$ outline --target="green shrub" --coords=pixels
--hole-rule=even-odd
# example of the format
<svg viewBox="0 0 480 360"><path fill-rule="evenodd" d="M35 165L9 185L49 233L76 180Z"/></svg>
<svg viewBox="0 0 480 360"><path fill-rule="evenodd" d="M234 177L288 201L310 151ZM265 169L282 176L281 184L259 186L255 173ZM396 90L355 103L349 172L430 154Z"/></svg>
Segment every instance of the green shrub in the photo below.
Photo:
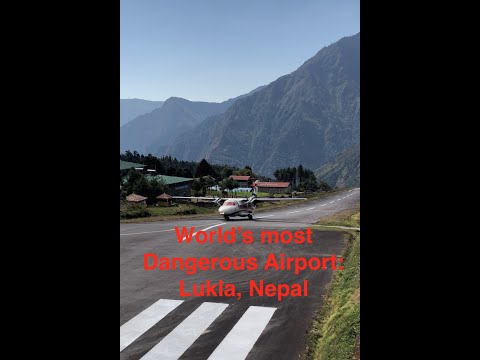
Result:
<svg viewBox="0 0 480 360"><path fill-rule="evenodd" d="M305 358L309 360L351 360L354 354L356 341L360 333L360 235L348 236L346 247L343 254L345 270L334 273L322 306L314 318L307 335L307 346Z"/></svg>
<svg viewBox="0 0 480 360"><path fill-rule="evenodd" d="M197 213L196 209L187 209L183 210L180 210L175 212L175 215L192 215L197 214Z"/></svg>
<svg viewBox="0 0 480 360"><path fill-rule="evenodd" d="M128 219L139 218L150 217L151 215L151 213L146 209L136 209L138 210L133 210L122 213L120 213L120 218L123 219Z"/></svg>

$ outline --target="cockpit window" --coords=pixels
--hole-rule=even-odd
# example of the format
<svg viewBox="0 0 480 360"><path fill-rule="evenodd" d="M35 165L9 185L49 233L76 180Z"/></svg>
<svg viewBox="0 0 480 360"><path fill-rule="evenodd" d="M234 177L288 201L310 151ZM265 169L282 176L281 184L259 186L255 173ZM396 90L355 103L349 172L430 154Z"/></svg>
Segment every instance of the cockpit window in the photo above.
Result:
<svg viewBox="0 0 480 360"><path fill-rule="evenodd" d="M224 205L229 206L235 206L236 204L236 203L232 201L228 201L224 203Z"/></svg>

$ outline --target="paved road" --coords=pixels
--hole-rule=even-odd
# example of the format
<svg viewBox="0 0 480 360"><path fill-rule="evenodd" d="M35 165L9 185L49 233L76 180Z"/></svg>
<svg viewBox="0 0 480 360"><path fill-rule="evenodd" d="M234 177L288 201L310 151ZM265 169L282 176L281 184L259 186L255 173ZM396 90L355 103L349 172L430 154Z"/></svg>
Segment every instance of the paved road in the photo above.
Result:
<svg viewBox="0 0 480 360"><path fill-rule="evenodd" d="M243 360L294 360L304 350L304 335L315 310L321 305L322 296L333 270L304 271L296 274L292 271L261 270L270 252L279 258L282 253L289 257L330 256L341 252L343 236L340 232L313 231L312 244L261 244L258 240L248 246L238 241L234 244L216 243L178 243L173 227L195 227L195 231L205 230L212 231L221 227L224 232L234 227L252 231L255 240L260 239L261 230L304 230L321 218L352 207L359 203L360 189L354 189L319 200L311 201L283 208L257 213L254 221L240 218L226 222L220 215L194 219L120 225L120 332L121 338L120 359ZM145 253L155 254L159 257L178 258L200 257L257 258L261 269L253 271L242 271L200 270L188 276L184 270L161 271L157 269L146 272L143 266ZM308 297L286 297L279 301L277 297L249 296L251 278L258 284L261 279L266 283L302 284L308 279ZM232 283L243 296L238 301L236 297L216 296L181 297L179 293L179 282L183 280L186 291L192 291L193 284L200 284L206 281Z"/></svg>

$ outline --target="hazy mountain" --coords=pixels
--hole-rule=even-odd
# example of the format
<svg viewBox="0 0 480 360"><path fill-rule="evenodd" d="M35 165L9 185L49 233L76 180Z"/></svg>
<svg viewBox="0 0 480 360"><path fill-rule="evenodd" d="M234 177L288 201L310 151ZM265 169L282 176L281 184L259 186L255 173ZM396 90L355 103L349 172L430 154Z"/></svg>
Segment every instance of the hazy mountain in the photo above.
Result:
<svg viewBox="0 0 480 360"><path fill-rule="evenodd" d="M204 158L213 163L226 163L237 166L251 165L257 174L271 175L276 168L301 165L315 170L334 159L337 154L355 143L359 143L360 123L360 34L352 36L344 38L320 51L291 74L281 77L258 91L237 101L223 114L209 118L190 131L177 138L167 152L180 159L197 160Z"/></svg>
<svg viewBox="0 0 480 360"><path fill-rule="evenodd" d="M182 98L172 97L166 100L161 107L150 112L137 117L120 128L120 140L121 150L136 150L141 153L150 153L158 155L163 155L168 145L170 145L175 138L186 131L193 129L195 125L199 124L206 118L213 115L225 112L235 101L249 95L247 94L220 103L198 102L190 101ZM261 87L249 93L250 94L262 88Z"/></svg>
<svg viewBox="0 0 480 360"><path fill-rule="evenodd" d="M151 150L152 144L157 147L168 145L172 139L182 132L192 128L208 116L225 111L228 106L216 103L198 102L194 102L181 98L173 97L168 99L164 102L163 106L148 113L137 117L120 128L120 140L121 150L136 150L141 153Z"/></svg>
<svg viewBox="0 0 480 360"><path fill-rule="evenodd" d="M153 101L138 99L120 99L120 126L121 126L139 116L150 112L162 106L163 101Z"/></svg>
<svg viewBox="0 0 480 360"><path fill-rule="evenodd" d="M360 186L360 148L359 144L355 144L340 153L332 160L329 163L325 164L319 169L315 173L317 180L323 180L333 187L343 188L348 187Z"/></svg>

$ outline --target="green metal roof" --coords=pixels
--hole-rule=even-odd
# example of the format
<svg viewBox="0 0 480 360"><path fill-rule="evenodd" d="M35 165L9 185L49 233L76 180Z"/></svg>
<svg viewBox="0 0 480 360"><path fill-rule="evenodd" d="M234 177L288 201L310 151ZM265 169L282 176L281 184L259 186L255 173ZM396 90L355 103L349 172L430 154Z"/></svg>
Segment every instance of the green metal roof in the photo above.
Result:
<svg viewBox="0 0 480 360"><path fill-rule="evenodd" d="M161 181L167 185L190 181L193 181L193 178L189 178L173 176L161 175L157 175L155 176L148 176L147 179L156 179L159 181Z"/></svg>
<svg viewBox="0 0 480 360"><path fill-rule="evenodd" d="M129 170L127 169L133 168L142 167L142 168L146 166L146 165L130 162L120 160L120 170Z"/></svg>

